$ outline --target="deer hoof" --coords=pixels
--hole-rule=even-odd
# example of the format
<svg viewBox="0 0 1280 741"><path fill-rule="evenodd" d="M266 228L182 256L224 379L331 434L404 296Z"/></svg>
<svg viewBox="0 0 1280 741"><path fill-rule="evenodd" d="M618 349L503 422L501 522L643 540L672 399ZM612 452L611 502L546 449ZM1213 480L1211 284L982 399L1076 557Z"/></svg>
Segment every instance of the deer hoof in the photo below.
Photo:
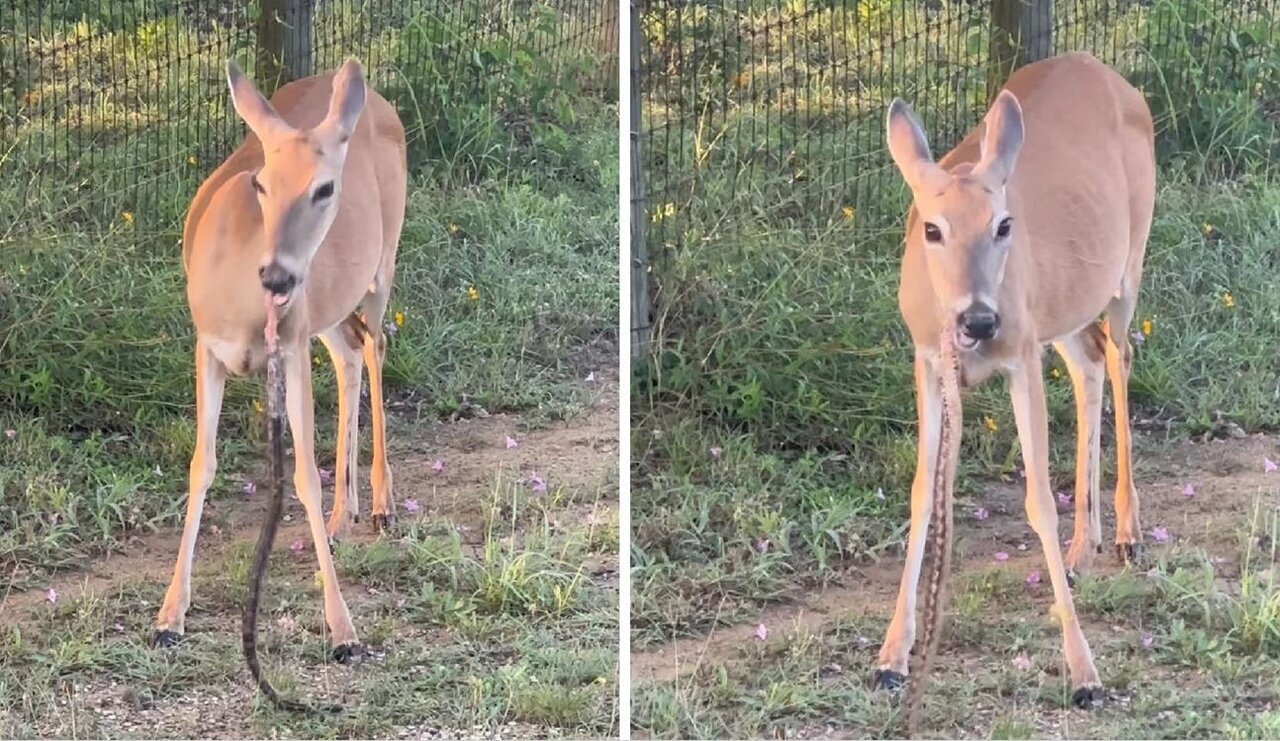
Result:
<svg viewBox="0 0 1280 741"><path fill-rule="evenodd" d="M358 643L347 643L334 647L332 653L332 657L335 662L345 664L359 657L363 654L363 647Z"/></svg>
<svg viewBox="0 0 1280 741"><path fill-rule="evenodd" d="M1131 543L1116 543L1116 550L1117 559L1123 564L1128 565L1136 565L1140 563L1144 560L1145 550L1141 542L1133 542Z"/></svg>
<svg viewBox="0 0 1280 741"><path fill-rule="evenodd" d="M151 644L153 648L165 648L174 646L182 640L182 635L176 632L169 630L159 630L154 633Z"/></svg>
<svg viewBox="0 0 1280 741"><path fill-rule="evenodd" d="M375 531L380 534L385 533L391 529L395 521L394 515L388 514L374 513L371 518L372 523Z"/></svg>
<svg viewBox="0 0 1280 741"><path fill-rule="evenodd" d="M1098 708L1105 704L1106 697L1104 688L1098 685L1081 687L1072 694L1072 702L1073 706L1080 709L1087 710Z"/></svg>
<svg viewBox="0 0 1280 741"><path fill-rule="evenodd" d="M873 688L876 690L887 690L891 691L900 689L906 684L906 676L890 669L877 669L873 675Z"/></svg>

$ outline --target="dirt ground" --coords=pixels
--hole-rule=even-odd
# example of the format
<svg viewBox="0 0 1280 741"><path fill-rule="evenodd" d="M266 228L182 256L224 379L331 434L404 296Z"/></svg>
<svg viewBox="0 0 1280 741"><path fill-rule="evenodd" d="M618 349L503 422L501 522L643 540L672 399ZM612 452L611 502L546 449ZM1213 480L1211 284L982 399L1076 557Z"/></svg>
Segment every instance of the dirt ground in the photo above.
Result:
<svg viewBox="0 0 1280 741"><path fill-rule="evenodd" d="M485 545L486 506L493 507L495 480L525 481L537 473L555 493L576 492L562 510L549 505L553 529L559 525L617 532L618 383L615 374L598 373L580 389L588 408L577 418L543 425L505 414L412 426L392 418L390 459L399 524L452 522L465 546L478 553ZM33 727L51 736L132 737L257 737L263 728L251 724L255 693L242 662L236 671L223 656L231 682L212 678L201 690L153 700L140 694L131 678L104 671L67 679L55 704L68 710L64 717L37 720ZM108 604L107 617L123 635L106 637L127 642L131 650L143 650L156 609L171 575L182 531L178 528L132 539L123 551L85 565L82 570L62 574L36 589L0 593L0 613L6 626L36 631L48 628L51 619L50 588L58 594L58 603ZM219 604L219 595L200 592L202 583L256 541L267 502L265 486L255 494L210 496L204 513L194 566L193 599L184 644L214 639L239 647L239 615L234 604ZM336 697L352 703L359 675L376 671L398 644L441 645L469 640L443 628L407 626L394 637L378 641L354 667L323 662L287 663L278 670L293 677L308 696ZM287 484L284 520L278 533L266 595L288 589L307 591L316 569L304 512ZM427 719L420 724L399 726L382 736L415 737L544 737L572 733L573 728L505 721L499 727L451 728ZM387 589L344 577L341 587L363 640L378 626L370 623L391 604L404 606L404 596L388 604ZM617 595L618 563L616 550L596 553L583 569L593 587ZM361 455L361 520L342 544L372 545L378 538L369 522L368 453ZM319 596L311 588L306 606L315 632L323 633ZM271 652L271 616L260 618L261 651ZM306 550L291 554L289 545L301 538ZM408 514L404 501L415 500L421 509ZM508 448L506 438L517 440L518 447ZM326 502L333 484L326 481Z"/></svg>
<svg viewBox="0 0 1280 741"><path fill-rule="evenodd" d="M1242 545L1280 506L1280 471L1265 471L1265 459L1280 461L1280 440L1262 435L1237 439L1162 444L1140 439L1137 479L1148 562L1175 546L1205 551L1220 580L1240 574ZM673 686L678 694L691 691L690 683L703 681L715 668L755 661L769 667L771 660L761 658L843 631L847 642L849 625L862 626L866 632L855 637L860 665L837 668L855 686L863 679L868 686L885 628L892 613L903 565L900 549L884 560L849 569L836 583L797 602L762 609L756 622L717 629L703 636L677 640L630 658L634 686ZM951 581L996 567L995 552L1008 553L1008 560L1000 565L1019 577L1045 568L1039 542L1025 520L1023 486L1012 482L985 485L982 495L957 501L955 558ZM1091 573L1105 580L1123 571L1114 554L1114 507L1106 476L1103 482L1103 553L1096 556ZM1104 730L1080 726L1081 712L1043 706L1035 722L1036 735L1056 736L1074 720L1074 737L1089 737ZM1112 615L1095 614L1086 609L1079 611L1086 637L1099 645L1121 630ZM787 729L786 737L866 737L871 729L828 726ZM1018 606L1047 615L1053 599L1046 573ZM965 729L975 737L989 737L993 713L967 708L973 725ZM1005 646L964 645L961 657L949 657L968 665L974 657L1006 650ZM1073 511L1060 507L1059 532L1065 547L1072 533ZM1055 627L1045 630L1044 651L1060 650L1060 634ZM1095 645L1100 674L1107 683L1109 657ZM1110 714L1127 706L1129 698L1113 692ZM1168 542L1155 542L1150 533L1160 527L1169 534ZM972 514L979 506L991 513L981 522ZM766 628L768 648L762 648L757 630Z"/></svg>

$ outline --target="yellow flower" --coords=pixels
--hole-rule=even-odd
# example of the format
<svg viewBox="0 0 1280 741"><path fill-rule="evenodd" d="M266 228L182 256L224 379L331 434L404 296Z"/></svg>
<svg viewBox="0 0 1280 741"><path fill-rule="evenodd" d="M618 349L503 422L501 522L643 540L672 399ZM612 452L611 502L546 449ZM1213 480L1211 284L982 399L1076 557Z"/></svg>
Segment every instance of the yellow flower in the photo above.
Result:
<svg viewBox="0 0 1280 741"><path fill-rule="evenodd" d="M403 327L405 319L404 313L399 311L394 314L393 320L396 327Z"/></svg>
<svg viewBox="0 0 1280 741"><path fill-rule="evenodd" d="M469 286L466 293L469 300L473 301L478 301L479 295L478 289L474 286Z"/></svg>
<svg viewBox="0 0 1280 741"><path fill-rule="evenodd" d="M260 400L254 399L252 402L252 408L256 413L261 414L265 411L263 406Z"/></svg>
<svg viewBox="0 0 1280 741"><path fill-rule="evenodd" d="M1207 222L1202 225L1202 233L1206 236L1212 234L1215 229L1213 225Z"/></svg>
<svg viewBox="0 0 1280 741"><path fill-rule="evenodd" d="M1151 336L1153 329L1153 324L1151 319L1144 319L1141 326L1141 331L1144 336Z"/></svg>
<svg viewBox="0 0 1280 741"><path fill-rule="evenodd" d="M854 216L854 209L849 206L844 206L841 211L843 215L846 220L852 220Z"/></svg>
<svg viewBox="0 0 1280 741"><path fill-rule="evenodd" d="M193 166L197 164L197 159L194 154L189 156L187 160L188 164Z"/></svg>
<svg viewBox="0 0 1280 741"><path fill-rule="evenodd" d="M1223 293L1222 300L1223 303L1226 308L1235 308L1235 300L1232 294L1228 291Z"/></svg>
<svg viewBox="0 0 1280 741"><path fill-rule="evenodd" d="M674 216L676 212L676 208L674 203L666 203L652 215L652 221L656 223L666 218Z"/></svg>
<svg viewBox="0 0 1280 741"><path fill-rule="evenodd" d="M1051 368L1051 374L1052 378L1057 379L1061 378L1061 371L1057 367Z"/></svg>
<svg viewBox="0 0 1280 741"><path fill-rule="evenodd" d="M460 227L455 223L450 223L447 227L448 232L452 235L456 235L460 231Z"/></svg>
<svg viewBox="0 0 1280 741"><path fill-rule="evenodd" d="M312 355L313 366L318 367L321 365L321 359L319 355Z"/></svg>
<svg viewBox="0 0 1280 741"><path fill-rule="evenodd" d="M985 416L984 419L984 423L988 430L993 433L997 431L998 427L996 422L991 416Z"/></svg>
<svg viewBox="0 0 1280 741"><path fill-rule="evenodd" d="M133 224L134 220L134 216L133 212L126 211L122 213L123 221L127 224Z"/></svg>

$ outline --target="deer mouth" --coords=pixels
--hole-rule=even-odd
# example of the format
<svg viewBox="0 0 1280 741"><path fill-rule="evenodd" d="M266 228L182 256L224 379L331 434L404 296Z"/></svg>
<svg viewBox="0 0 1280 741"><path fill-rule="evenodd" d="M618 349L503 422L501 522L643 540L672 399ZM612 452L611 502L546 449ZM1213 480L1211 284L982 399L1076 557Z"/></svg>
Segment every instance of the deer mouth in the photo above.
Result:
<svg viewBox="0 0 1280 741"><path fill-rule="evenodd" d="M961 350L968 351L976 349L981 342L981 340L971 337L958 327L955 332L955 342L957 347Z"/></svg>

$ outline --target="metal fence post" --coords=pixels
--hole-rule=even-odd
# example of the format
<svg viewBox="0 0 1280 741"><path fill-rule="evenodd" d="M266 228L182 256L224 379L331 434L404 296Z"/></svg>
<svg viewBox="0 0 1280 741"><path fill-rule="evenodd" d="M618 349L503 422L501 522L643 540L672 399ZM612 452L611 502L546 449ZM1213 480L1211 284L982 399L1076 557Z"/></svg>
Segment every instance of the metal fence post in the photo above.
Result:
<svg viewBox="0 0 1280 741"><path fill-rule="evenodd" d="M631 231L630 238L631 298L630 317L632 338L631 353L633 358L640 358L647 352L653 318L648 276L649 261L647 256L646 235L644 158L641 148L642 138L642 82L640 45L643 35L640 31L640 15L636 0L631 0L629 9L631 45L630 60L631 103L629 136L631 163Z"/></svg>
<svg viewBox="0 0 1280 741"><path fill-rule="evenodd" d="M993 100L1012 72L1020 66L1051 56L1053 45L1052 32L1053 0L993 0L991 14L990 45L990 55L987 92L989 101Z"/></svg>
<svg viewBox="0 0 1280 741"><path fill-rule="evenodd" d="M268 93L283 84L312 74L312 62L314 11L315 0L260 0L260 13L257 29L258 53L258 72L255 76Z"/></svg>

